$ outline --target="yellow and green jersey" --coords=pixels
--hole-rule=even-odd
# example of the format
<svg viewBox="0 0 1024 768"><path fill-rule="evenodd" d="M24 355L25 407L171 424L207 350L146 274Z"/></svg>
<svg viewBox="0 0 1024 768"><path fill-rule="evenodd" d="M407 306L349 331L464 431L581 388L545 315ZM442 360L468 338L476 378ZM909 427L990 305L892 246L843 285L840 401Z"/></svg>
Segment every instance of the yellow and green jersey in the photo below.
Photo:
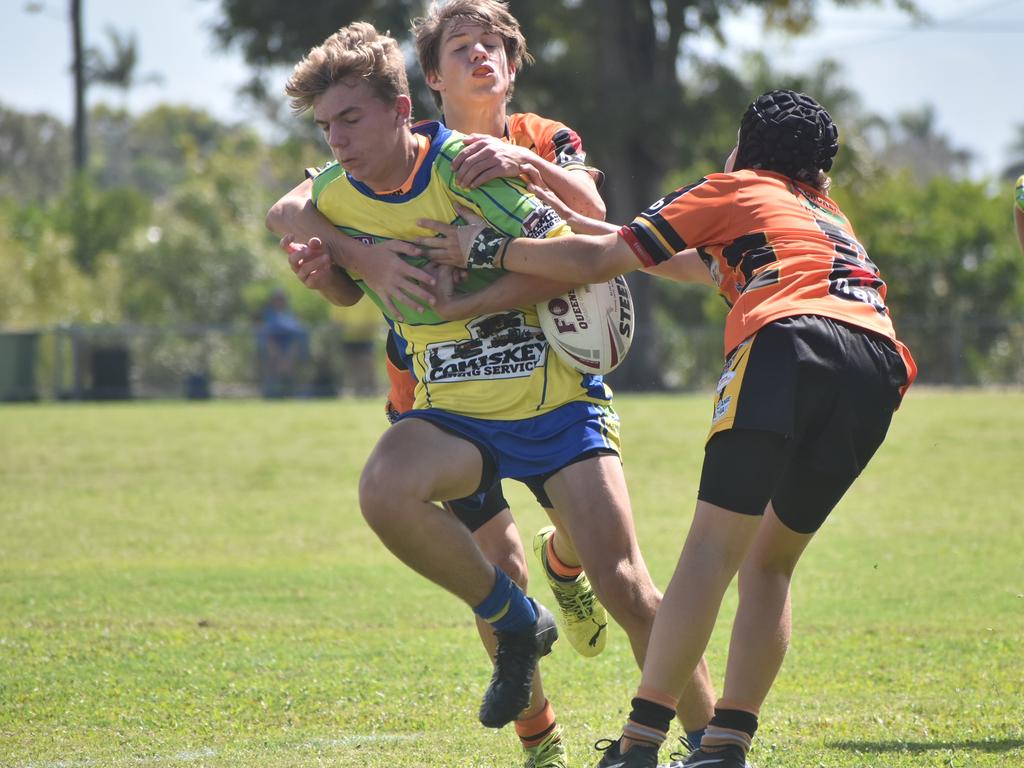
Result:
<svg viewBox="0 0 1024 768"><path fill-rule="evenodd" d="M552 353L542 333L534 305L457 321L444 321L428 307L400 305L405 321L394 319L359 274L350 274L367 296L376 303L395 332L399 346L417 380L415 408L436 408L477 418L517 420L529 418L574 401L607 402L612 396L600 377L577 373ZM407 241L435 234L416 225L420 218L460 223L454 204L459 203L477 212L496 229L511 236L542 238L569 233L569 229L556 212L525 191L523 184L514 179L496 179L474 190L458 187L450 164L463 147L463 136L433 121L412 128L423 146L417 168L404 189L380 195L333 163L321 170L313 180L313 203L345 234L370 244L398 238ZM499 270L476 270L456 289L462 292L477 291L505 273ZM417 256L406 260L419 267L427 260Z"/></svg>

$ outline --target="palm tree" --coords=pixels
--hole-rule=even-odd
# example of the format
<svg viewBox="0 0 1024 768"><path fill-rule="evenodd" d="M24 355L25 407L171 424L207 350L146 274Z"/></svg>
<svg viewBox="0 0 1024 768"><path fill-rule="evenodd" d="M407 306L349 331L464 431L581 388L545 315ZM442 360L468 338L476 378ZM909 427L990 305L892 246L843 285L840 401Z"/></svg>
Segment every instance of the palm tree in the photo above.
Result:
<svg viewBox="0 0 1024 768"><path fill-rule="evenodd" d="M85 74L85 53L83 49L82 6L84 0L69 0L68 10L72 47L72 71L74 83L73 92L73 154L74 170L79 174L86 168L88 152L86 123L85 94L88 83ZM47 4L41 0L31 0L24 5L25 13L50 15L51 10Z"/></svg>
<svg viewBox="0 0 1024 768"><path fill-rule="evenodd" d="M936 176L965 176L973 156L970 151L953 146L949 138L938 131L935 110L930 104L917 110L901 113L897 118L881 154L884 160L892 166L909 168L919 183L926 183Z"/></svg>
<svg viewBox="0 0 1024 768"><path fill-rule="evenodd" d="M106 32L109 43L109 51L105 52L97 47L90 47L85 54L85 76L89 84L105 85L120 90L125 107L131 89L142 85L163 83L163 77L157 73L137 74L139 59L137 36L133 33L120 33L112 27L107 27Z"/></svg>

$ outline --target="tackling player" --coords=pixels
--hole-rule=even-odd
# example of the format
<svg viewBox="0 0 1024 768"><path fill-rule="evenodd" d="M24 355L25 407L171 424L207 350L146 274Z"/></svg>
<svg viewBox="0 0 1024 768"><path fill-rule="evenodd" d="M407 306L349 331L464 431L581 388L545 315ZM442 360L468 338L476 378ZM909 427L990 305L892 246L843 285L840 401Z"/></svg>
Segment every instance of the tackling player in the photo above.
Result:
<svg viewBox="0 0 1024 768"><path fill-rule="evenodd" d="M680 692L707 645L727 586L739 572L739 604L733 626L723 696L699 747L678 764L711 768L742 768L757 728L759 711L781 666L791 634L789 583L799 558L814 535L880 445L903 394L917 373L909 350L897 340L885 302L886 286L842 211L828 195L828 172L838 149L838 131L827 111L805 94L781 90L763 94L747 108L725 170L668 194L616 233L596 236L575 235L545 244L500 236L480 224L456 229L439 224L436 229L463 242L460 254L438 241L427 241L439 261L456 266L494 267L577 282L596 282L643 267L699 258L704 262L730 307L725 330L725 366L717 388L694 518L675 572L657 614L640 685L621 738L609 744L598 768L654 768Z"/></svg>

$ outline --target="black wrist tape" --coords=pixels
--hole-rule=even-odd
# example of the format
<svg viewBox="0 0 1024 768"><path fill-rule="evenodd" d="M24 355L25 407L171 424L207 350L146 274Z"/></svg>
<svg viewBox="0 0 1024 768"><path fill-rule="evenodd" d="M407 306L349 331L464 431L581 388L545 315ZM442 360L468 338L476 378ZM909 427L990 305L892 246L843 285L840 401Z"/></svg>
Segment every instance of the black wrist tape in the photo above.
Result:
<svg viewBox="0 0 1024 768"><path fill-rule="evenodd" d="M501 268L505 254L510 238L490 228L484 228L474 239L470 246L466 265L468 269L478 268Z"/></svg>

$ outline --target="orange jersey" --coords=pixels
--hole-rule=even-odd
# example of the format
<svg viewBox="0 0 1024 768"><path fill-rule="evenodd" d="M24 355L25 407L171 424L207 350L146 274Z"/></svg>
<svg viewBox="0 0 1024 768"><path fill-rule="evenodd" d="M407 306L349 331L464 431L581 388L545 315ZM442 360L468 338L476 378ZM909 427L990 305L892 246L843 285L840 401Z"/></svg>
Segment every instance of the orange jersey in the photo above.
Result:
<svg viewBox="0 0 1024 768"><path fill-rule="evenodd" d="M415 399L416 378L406 369L397 367L387 356L385 360L387 373L389 380L389 390L385 406L385 410L390 422L394 420L397 416L412 409Z"/></svg>
<svg viewBox="0 0 1024 768"><path fill-rule="evenodd" d="M569 127L557 121L551 120L532 113L514 113L507 117L505 140L515 145L527 148L540 157L554 164L567 169L579 169L588 171L595 175L599 183L604 178L602 173L586 164L586 153L579 135Z"/></svg>
<svg viewBox="0 0 1024 768"><path fill-rule="evenodd" d="M697 248L730 308L725 329L725 352L729 352L763 326L780 318L797 315L822 315L886 336L897 346L908 370L908 387L916 375L916 367L908 349L897 340L885 302L886 286L842 211L826 194L775 172L743 170L728 174L715 174L668 194L619 231L643 266L654 266L689 248Z"/></svg>
<svg viewBox="0 0 1024 768"><path fill-rule="evenodd" d="M503 140L514 145L526 148L540 157L560 167L572 170L577 169L586 170L602 181L603 172L586 164L586 153L580 137L574 130L562 123L531 113L514 113L507 116ZM425 123L430 121L420 121L417 125Z"/></svg>

